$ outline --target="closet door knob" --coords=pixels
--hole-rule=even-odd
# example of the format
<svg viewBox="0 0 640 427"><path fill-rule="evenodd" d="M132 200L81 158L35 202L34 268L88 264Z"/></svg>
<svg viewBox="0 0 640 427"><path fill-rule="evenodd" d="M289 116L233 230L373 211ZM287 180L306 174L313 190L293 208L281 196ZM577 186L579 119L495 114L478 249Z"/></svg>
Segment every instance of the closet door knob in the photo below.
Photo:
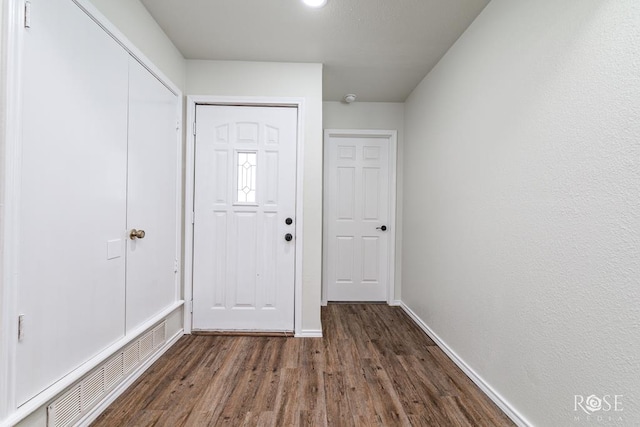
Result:
<svg viewBox="0 0 640 427"><path fill-rule="evenodd" d="M144 238L146 234L144 230L140 230L132 229L129 235L129 236L131 240L135 240L137 238L142 239Z"/></svg>

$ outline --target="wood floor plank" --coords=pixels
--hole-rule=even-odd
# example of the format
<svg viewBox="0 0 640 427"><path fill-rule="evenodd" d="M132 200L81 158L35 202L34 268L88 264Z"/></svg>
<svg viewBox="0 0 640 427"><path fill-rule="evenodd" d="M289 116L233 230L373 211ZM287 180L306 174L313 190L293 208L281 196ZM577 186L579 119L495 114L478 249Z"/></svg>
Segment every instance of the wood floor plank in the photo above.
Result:
<svg viewBox="0 0 640 427"><path fill-rule="evenodd" d="M409 420L400 400L389 378L386 373L380 365L374 361L364 359L362 363L365 378L366 378L373 404L384 425L410 425Z"/></svg>
<svg viewBox="0 0 640 427"><path fill-rule="evenodd" d="M300 343L302 363L300 368L301 380L301 384L300 409L309 413L304 417L313 416L317 416L326 420L326 412L324 402L326 398L323 383L323 374L325 364L323 354L321 350L321 340L317 339L313 340L305 340Z"/></svg>
<svg viewBox="0 0 640 427"><path fill-rule="evenodd" d="M327 409L327 422L328 426L350 426L355 425L352 412L347 395L347 385L343 372L334 372L332 373L325 373L324 378L325 394L332 397L326 401Z"/></svg>
<svg viewBox="0 0 640 427"><path fill-rule="evenodd" d="M296 425L299 420L300 386L300 370L297 368L286 368L282 374L276 400L275 424L279 426L287 426Z"/></svg>
<svg viewBox="0 0 640 427"><path fill-rule="evenodd" d="M326 413L320 410L301 410L299 414L299 420L297 425L301 426L316 427L327 426Z"/></svg>
<svg viewBox="0 0 640 427"><path fill-rule="evenodd" d="M414 420L424 420L420 425L444 425L445 418L438 403L439 397L429 393L425 394L422 388L415 379L414 372L405 370L399 356L393 356L393 360L385 360L381 361L387 373L407 415L412 425L416 425Z"/></svg>
<svg viewBox="0 0 640 427"><path fill-rule="evenodd" d="M275 336L243 336L207 335L183 337L97 419L93 425L98 427L137 426L270 426L385 426L514 426L511 422L493 403L413 322L400 308L379 304L332 304L322 309L323 338L295 338Z"/></svg>
<svg viewBox="0 0 640 427"><path fill-rule="evenodd" d="M466 408L466 411L470 412L477 425L484 425L488 426L497 425L502 425L510 422L507 416L501 411L494 411L495 405L460 369L448 370L453 385L457 388L458 392L456 393L459 398L458 404ZM446 369L452 362L441 349L437 347L429 348L429 352L439 364L440 370Z"/></svg>

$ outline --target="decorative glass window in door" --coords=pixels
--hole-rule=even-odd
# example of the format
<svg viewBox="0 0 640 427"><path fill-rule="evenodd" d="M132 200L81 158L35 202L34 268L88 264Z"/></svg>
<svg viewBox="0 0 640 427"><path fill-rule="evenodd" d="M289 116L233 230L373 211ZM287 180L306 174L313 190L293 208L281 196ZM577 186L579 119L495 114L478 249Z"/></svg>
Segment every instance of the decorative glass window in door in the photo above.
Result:
<svg viewBox="0 0 640 427"><path fill-rule="evenodd" d="M237 203L256 203L256 191L257 169L257 152L238 152L237 173Z"/></svg>

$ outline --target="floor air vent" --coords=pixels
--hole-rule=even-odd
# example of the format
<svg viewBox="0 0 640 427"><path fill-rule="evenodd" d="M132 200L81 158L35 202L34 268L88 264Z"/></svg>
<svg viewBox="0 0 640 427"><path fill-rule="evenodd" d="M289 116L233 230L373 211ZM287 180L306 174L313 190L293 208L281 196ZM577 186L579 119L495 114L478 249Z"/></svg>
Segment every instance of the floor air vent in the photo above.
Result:
<svg viewBox="0 0 640 427"><path fill-rule="evenodd" d="M117 385L125 379L128 373L147 360L154 352L158 348L166 342L166 323L164 321L154 328L141 335L138 339L77 382L68 391L47 407L47 427L67 427L72 426L84 416L98 402Z"/></svg>

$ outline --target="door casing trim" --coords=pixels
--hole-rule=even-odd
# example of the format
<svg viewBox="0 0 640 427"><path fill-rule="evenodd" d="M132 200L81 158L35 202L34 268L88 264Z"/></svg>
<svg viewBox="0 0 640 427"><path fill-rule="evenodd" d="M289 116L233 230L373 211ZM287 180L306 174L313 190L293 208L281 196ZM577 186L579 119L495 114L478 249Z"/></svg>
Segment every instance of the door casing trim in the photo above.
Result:
<svg viewBox="0 0 640 427"><path fill-rule="evenodd" d="M294 333L296 337L303 335L302 325L303 249L303 214L304 136L305 102L304 98L290 97L247 97L196 95L189 95L187 99L186 145L185 186L185 208L184 216L185 220L184 241L185 246L184 263L184 298L187 308L184 313L184 329L186 334L190 334L192 330L193 314L193 247L194 231L193 222L195 179L195 122L197 105L244 106L277 107L297 107L296 174L295 268L294 285Z"/></svg>
<svg viewBox="0 0 640 427"><path fill-rule="evenodd" d="M388 214L389 222L392 226L389 230L388 272L387 291L387 304L394 305L395 300L396 232L398 225L396 217L397 203L397 130L370 130L348 129L325 129L323 142L324 148L323 187L325 192L329 187L328 159L329 151L329 141L331 137L369 138L387 139L389 143L389 210ZM328 233L329 227L328 220L329 216L327 198L323 196L323 236L322 289L321 297L323 306L327 306L328 300L327 292L328 286Z"/></svg>

